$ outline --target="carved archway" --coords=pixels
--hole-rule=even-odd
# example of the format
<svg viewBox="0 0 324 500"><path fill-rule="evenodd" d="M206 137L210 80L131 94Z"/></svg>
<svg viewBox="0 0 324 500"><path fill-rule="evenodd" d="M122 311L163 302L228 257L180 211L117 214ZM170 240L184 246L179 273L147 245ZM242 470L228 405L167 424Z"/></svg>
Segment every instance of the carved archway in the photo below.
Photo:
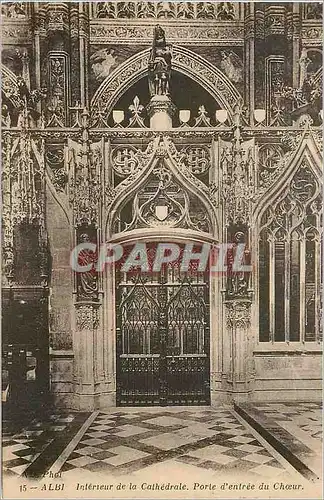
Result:
<svg viewBox="0 0 324 500"><path fill-rule="evenodd" d="M173 69L187 76L200 85L215 98L222 108L227 110L230 117L233 115L233 109L235 105L242 97L238 91L227 77L217 68L212 64L197 54L185 48L178 46L173 46L173 52L172 65ZM109 113L122 94L144 76L148 73L148 64L150 49L145 50L131 57L119 66L105 79L97 90L91 102L91 107L95 109L99 107Z"/></svg>
<svg viewBox="0 0 324 500"><path fill-rule="evenodd" d="M2 64L1 67L1 90L6 97L15 107L19 106L18 98L13 95L18 93L17 77L12 71Z"/></svg>
<svg viewBox="0 0 324 500"><path fill-rule="evenodd" d="M318 341L320 337L317 319L320 309L320 302L314 298L313 318L314 322L313 327L309 326L310 330L306 330L306 316L311 311L313 293L316 298L320 296L321 229L322 191L321 171L322 157L318 142L311 129L307 127L294 151L285 155L279 164L278 175L255 208L253 216L253 241L255 267L253 287L256 299L253 305L255 324L255 330L259 336L259 342L297 342ZM306 268L311 270L306 273ZM279 314L280 309L284 314Z"/></svg>
<svg viewBox="0 0 324 500"><path fill-rule="evenodd" d="M217 204L213 191L190 172L183 164L179 154L171 140L165 137L157 137L148 149L151 149L150 154L146 156L145 160L140 168L130 175L121 183L117 187L111 194L111 200L107 210L105 226L105 237L109 240L112 236L112 224L116 215L125 201L133 197L146 182L152 173L154 168L160 160L160 154L164 157L165 167L183 189L197 197L208 213L210 218L211 228L208 239L218 238L219 234L219 227L216 208ZM207 232L204 236L208 236Z"/></svg>
<svg viewBox="0 0 324 500"><path fill-rule="evenodd" d="M306 162L313 174L319 184L321 183L322 175L321 177L322 154L310 128L308 126L301 138L298 146L294 153L287 158L282 159L283 175L278 181L273 183L271 187L267 191L264 197L261 198L255 207L253 216L255 228L257 226L262 216L268 207L272 205L274 200L283 192L285 188L289 183L293 176L302 164Z"/></svg>
<svg viewBox="0 0 324 500"><path fill-rule="evenodd" d="M103 284L105 306L103 314L104 330L106 336L107 358L116 386L116 398L118 406L135 404L129 389L127 378L131 376L143 402L147 396L147 404L151 405L150 395L151 387L145 383L137 384L143 370L154 378L157 369L161 375L162 381L166 377L170 385L165 387L168 404L179 404L171 394L170 369L160 361L164 351L159 334L157 344L155 345L155 320L149 323L143 349L149 355L139 353L140 348L136 341L130 354L127 330L134 305L140 313L136 324L139 325L137 338L142 339L141 325L147 322L146 310L151 310L153 315L166 318L166 338L170 342L168 354L174 348L176 363L182 363L177 373L177 377L181 378L182 370L187 370L187 363L191 363L191 359L195 359L195 365L190 372L194 380L198 381L194 387L199 387L199 404L209 404L214 386L210 382L210 372L218 372L218 358L214 351L219 352L219 319L217 315L220 293L218 293L219 281L207 270L194 278L199 281L199 295L191 296L190 279L184 270L172 273L169 283L167 304L165 310L160 299L164 291L164 285L159 286L158 273L150 273L148 287L156 299L154 303L149 300L142 301L142 292L146 293L146 286L138 270L134 289L132 283L133 275L123 274L119 267L105 266ZM135 243L144 243L152 258L158 242L175 243L184 250L186 243L196 244L196 249L217 241L219 232L216 207L217 203L213 191L202 181L198 179L186 165L180 152L176 148L170 137L161 135L152 141L144 152L135 152L132 173L110 191L106 206L104 240L122 245L125 256ZM190 202L182 206L181 214L176 214L174 221L168 225L149 223L144 213L143 207L149 208L157 193L163 191L172 204L180 201L183 191L196 198L194 207L202 207L208 215L207 227L199 230L182 217L185 209L190 220ZM173 329L180 333L178 338L184 338L178 325L185 311L196 311L203 326L201 330L188 327L188 334L197 342L190 353L186 353L185 341L176 341L172 344ZM133 207L140 209L132 211L132 222L122 229L115 230L114 220L123 218L122 209L129 201ZM152 193L143 204L135 202L143 187L148 186L152 177L160 180L157 192L155 183ZM177 302L177 315L173 313L171 288L176 294L174 298L181 296L181 304ZM168 180L163 188L164 179L168 178L168 174L181 191L168 190ZM155 346L155 365L150 365L151 353L149 344ZM136 359L141 359L141 365L134 374L131 364L136 363ZM184 397L189 405L192 397L186 388ZM204 344L197 340L203 330ZM163 395L159 388L156 397L162 400ZM211 334L213 339L213 347L209 348ZM195 307L190 309L190 301L194 301ZM205 308L202 316L202 303ZM132 223L140 220L140 224ZM164 222L166 218L159 219Z"/></svg>

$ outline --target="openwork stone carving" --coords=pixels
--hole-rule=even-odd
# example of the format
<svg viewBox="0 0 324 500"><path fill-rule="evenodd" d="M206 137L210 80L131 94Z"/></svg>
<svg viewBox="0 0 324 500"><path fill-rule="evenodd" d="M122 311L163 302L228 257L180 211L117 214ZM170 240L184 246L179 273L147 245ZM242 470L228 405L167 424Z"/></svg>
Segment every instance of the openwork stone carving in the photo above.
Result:
<svg viewBox="0 0 324 500"><path fill-rule="evenodd" d="M306 19L319 20L323 19L323 6L321 2L312 2L310 3L305 3L303 6L303 17Z"/></svg>
<svg viewBox="0 0 324 500"><path fill-rule="evenodd" d="M86 110L82 113L82 121L83 127L81 144L72 140L68 140L69 157L68 161L69 175L69 200L70 204L73 208L74 226L89 225L98 225L99 217L99 210L101 198L101 174L103 162L102 142L89 144L88 121L89 116Z"/></svg>
<svg viewBox="0 0 324 500"><path fill-rule="evenodd" d="M320 295L320 281L318 277L320 272L320 255L322 199L320 181L307 151L293 175L289 176L276 197L272 197L260 218L259 246L260 264L260 282L265 276L271 285L269 291L260 288L260 310L259 314L260 332L260 338L264 341L304 341L319 341L322 335L321 328L321 306L319 302L315 303L315 297ZM283 301L286 297L285 315L277 315ZM280 287L274 287L274 280L280 280ZM273 308L269 303L273 296Z"/></svg>
<svg viewBox="0 0 324 500"><path fill-rule="evenodd" d="M53 185L58 192L65 192L65 189L68 182L68 175L65 168L64 159L64 145L53 145L49 146L45 154L46 163L49 168L50 175Z"/></svg>
<svg viewBox="0 0 324 500"><path fill-rule="evenodd" d="M137 227L152 227L158 225L168 225L174 227L185 227L201 231L210 232L213 224L209 218L208 211L202 202L200 197L203 197L212 214L217 204L217 191L214 185L206 183L199 179L199 175L203 174L208 171L210 164L210 153L206 147L196 147L190 146L178 151L171 139L167 137L158 137L149 143L147 150L143 152L132 147L117 146L112 152L112 164L119 176L127 177L115 187L110 182L106 186L106 204L107 209L128 193L134 193L132 213L134 218L127 221L126 227L121 227L117 218L114 222L114 232L133 229ZM152 179L153 184L146 187L147 180L144 184L143 179L149 179L149 173ZM148 193L139 191L139 186ZM187 191L187 186L192 186ZM142 200L138 200L140 195Z"/></svg>
<svg viewBox="0 0 324 500"><path fill-rule="evenodd" d="M39 244L46 252L46 236L44 216L45 216L45 175L44 152L44 142L32 139L28 131L23 130L18 138L14 139L8 135L4 137L3 173L2 177L3 183L3 230L4 266L5 274L9 280L13 280L14 268L14 231L15 227L23 223L29 225L36 225L39 229ZM45 276L45 268L39 273Z"/></svg>
<svg viewBox="0 0 324 500"><path fill-rule="evenodd" d="M250 224L251 204L254 192L253 174L255 169L254 146L249 142L242 144L238 140L232 143L221 141L220 162L222 173L222 197L225 210L226 224L243 224L248 226Z"/></svg>
<svg viewBox="0 0 324 500"><path fill-rule="evenodd" d="M113 168L117 174L123 177L133 174L138 170L139 166L140 157L139 151L135 147L129 146L118 146L113 149L111 156L111 162Z"/></svg>
<svg viewBox="0 0 324 500"><path fill-rule="evenodd" d="M68 93L67 66L68 62L66 54L56 53L51 53L48 61L49 83L49 95L47 105L47 120L46 125L49 127L63 127L66 123L67 117L68 101L67 97Z"/></svg>
<svg viewBox="0 0 324 500"><path fill-rule="evenodd" d="M189 171L191 171L195 175L199 175L204 173L209 170L210 166L210 152L207 147L196 145L198 146L189 146L181 150L183 160L185 164Z"/></svg>
<svg viewBox="0 0 324 500"><path fill-rule="evenodd" d="M259 173L260 185L261 189L265 187L269 187L276 177L280 168L280 162L282 161L284 154L282 147L278 144L266 144L259 147Z"/></svg>
<svg viewBox="0 0 324 500"><path fill-rule="evenodd" d="M154 168L150 177L146 184L136 193L132 202L132 219L125 223L125 227L121 228L119 220L115 232L128 231L134 229L148 227L176 227L187 228L206 232L210 232L211 226L207 212L201 202L195 197L186 192L174 179L174 177L163 160L163 156Z"/></svg>
<svg viewBox="0 0 324 500"><path fill-rule="evenodd" d="M94 330L98 328L99 322L99 311L98 306L90 304L85 305L77 305L76 310L76 323L78 331L87 330Z"/></svg>
<svg viewBox="0 0 324 500"><path fill-rule="evenodd" d="M237 18L237 8L234 2L221 2L217 3L211 2L170 2L152 1L130 2L99 2L93 5L92 12L93 17L112 19L125 18L129 19L136 18L141 19L145 18L152 19L206 19L222 21L229 21Z"/></svg>
<svg viewBox="0 0 324 500"><path fill-rule="evenodd" d="M227 323L230 328L246 328L250 325L251 317L251 301L247 300L238 300L226 302L227 319Z"/></svg>
<svg viewBox="0 0 324 500"><path fill-rule="evenodd" d="M1 17L5 17L4 18L17 20L18 19L23 19L27 17L27 6L25 2L9 2L5 3L2 3L1 8Z"/></svg>
<svg viewBox="0 0 324 500"><path fill-rule="evenodd" d="M282 137L280 144L267 144L260 146L259 151L258 188L254 196L254 200L261 197L280 177L285 172L296 152L303 138L303 132L295 133L286 132ZM322 143L322 133L317 134L312 130L312 137L319 149L321 149Z"/></svg>
<svg viewBox="0 0 324 500"><path fill-rule="evenodd" d="M218 23L217 27L213 26L205 26L203 22L199 25L195 26L173 26L169 24L166 28L166 32L168 40L173 43L179 43L179 40L188 44L194 44L198 43L210 46L211 41L216 45L224 46L225 45L232 46L234 45L241 46L244 38L244 28L242 24L236 25L227 23L225 24ZM90 29L91 40L94 43L106 44L108 42L123 44L128 44L133 42L137 39L141 39L147 43L150 43L152 35L152 26L145 26L130 20L127 25L111 22L106 26L98 22L96 24L92 23Z"/></svg>

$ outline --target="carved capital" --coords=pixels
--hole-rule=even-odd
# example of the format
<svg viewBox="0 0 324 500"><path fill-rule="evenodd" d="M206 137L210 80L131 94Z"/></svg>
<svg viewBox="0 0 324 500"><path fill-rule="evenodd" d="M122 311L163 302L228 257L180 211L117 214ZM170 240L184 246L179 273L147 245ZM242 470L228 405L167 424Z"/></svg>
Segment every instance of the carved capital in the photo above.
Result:
<svg viewBox="0 0 324 500"><path fill-rule="evenodd" d="M169 98L161 98L166 96L156 96L156 98L152 99L151 100L148 105L147 108L148 115L151 117L156 113L162 112L166 112L168 115L172 116L176 113L176 108Z"/></svg>

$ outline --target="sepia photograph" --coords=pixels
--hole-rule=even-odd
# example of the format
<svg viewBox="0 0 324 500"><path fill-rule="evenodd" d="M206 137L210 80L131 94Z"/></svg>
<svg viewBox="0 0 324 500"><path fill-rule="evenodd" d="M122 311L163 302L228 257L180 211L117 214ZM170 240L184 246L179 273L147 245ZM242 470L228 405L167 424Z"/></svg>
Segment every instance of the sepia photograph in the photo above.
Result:
<svg viewBox="0 0 324 500"><path fill-rule="evenodd" d="M2 494L4 499L65 498L158 499L322 499L323 484L322 405L322 323L323 59L323 2L284 1L64 1L1 1L1 58L2 286L1 290L2 386Z"/></svg>

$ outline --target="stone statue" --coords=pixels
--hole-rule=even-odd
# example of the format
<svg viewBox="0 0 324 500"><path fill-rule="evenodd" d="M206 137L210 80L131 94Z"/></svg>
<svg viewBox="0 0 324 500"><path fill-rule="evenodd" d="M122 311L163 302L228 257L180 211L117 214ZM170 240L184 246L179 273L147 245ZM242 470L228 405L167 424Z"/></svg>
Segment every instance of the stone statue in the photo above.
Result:
<svg viewBox="0 0 324 500"><path fill-rule="evenodd" d="M87 271L78 273L78 292L79 298L95 299L97 297L98 287L97 272L93 269L89 270L91 271ZM95 263L95 255L90 251L84 248L79 254L79 265L85 266L91 263ZM80 243L87 243L91 241L88 234L85 233L80 235Z"/></svg>
<svg viewBox="0 0 324 500"><path fill-rule="evenodd" d="M300 90L303 86L305 79L307 78L308 72L307 72L309 64L312 62L310 58L308 56L307 50L304 46L301 51L301 53L299 61L300 70L299 83Z"/></svg>
<svg viewBox="0 0 324 500"><path fill-rule="evenodd" d="M153 97L159 95L169 95L170 88L171 66L171 59L172 57L170 48L166 44L164 31L158 24L154 29L153 43L149 61L149 88L150 96Z"/></svg>
<svg viewBox="0 0 324 500"><path fill-rule="evenodd" d="M235 255L238 244L245 244L245 235L242 231L235 232L233 246L229 254L228 264L229 268L227 282L227 298L236 297L245 297L248 293L249 277L250 279L249 273L245 272L236 272L231 269L234 263ZM241 264L244 265L249 265L251 261L250 251L247 248L244 252Z"/></svg>

